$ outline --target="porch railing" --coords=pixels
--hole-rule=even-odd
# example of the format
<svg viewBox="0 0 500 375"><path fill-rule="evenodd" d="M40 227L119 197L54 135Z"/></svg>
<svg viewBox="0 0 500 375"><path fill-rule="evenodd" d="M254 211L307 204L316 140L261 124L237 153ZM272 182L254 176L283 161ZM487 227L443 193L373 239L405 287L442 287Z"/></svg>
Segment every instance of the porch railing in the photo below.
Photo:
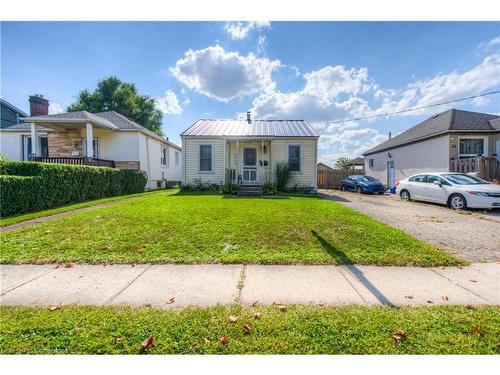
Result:
<svg viewBox="0 0 500 375"><path fill-rule="evenodd" d="M450 172L467 173L477 173L479 178L490 179L500 178L500 162L494 157L484 157L481 156L477 157L462 159L450 159Z"/></svg>
<svg viewBox="0 0 500 375"><path fill-rule="evenodd" d="M93 166L108 167L115 168L115 162L112 160L108 160L96 158L86 157L51 157L33 156L29 156L28 159L30 161L50 163L68 164L77 165L84 165Z"/></svg>
<svg viewBox="0 0 500 375"><path fill-rule="evenodd" d="M236 169L226 169L226 183L239 184L241 184L241 176L238 174Z"/></svg>

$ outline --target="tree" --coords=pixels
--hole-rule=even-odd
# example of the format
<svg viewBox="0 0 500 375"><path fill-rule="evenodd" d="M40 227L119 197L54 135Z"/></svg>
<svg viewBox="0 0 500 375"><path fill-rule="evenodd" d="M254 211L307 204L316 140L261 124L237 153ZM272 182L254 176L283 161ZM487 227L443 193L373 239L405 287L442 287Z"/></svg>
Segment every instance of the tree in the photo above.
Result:
<svg viewBox="0 0 500 375"><path fill-rule="evenodd" d="M345 164L349 163L352 161L349 157L345 156L340 156L337 160L335 164L335 167L340 169L345 168Z"/></svg>
<svg viewBox="0 0 500 375"><path fill-rule="evenodd" d="M92 92L86 89L79 93L77 102L70 105L67 110L70 112L85 110L92 113L107 111L115 111L131 119L139 124L156 133L162 135L161 125L163 116L161 111L155 108L155 100L147 95L139 95L134 84L123 82L115 76L110 76L99 81L96 89Z"/></svg>

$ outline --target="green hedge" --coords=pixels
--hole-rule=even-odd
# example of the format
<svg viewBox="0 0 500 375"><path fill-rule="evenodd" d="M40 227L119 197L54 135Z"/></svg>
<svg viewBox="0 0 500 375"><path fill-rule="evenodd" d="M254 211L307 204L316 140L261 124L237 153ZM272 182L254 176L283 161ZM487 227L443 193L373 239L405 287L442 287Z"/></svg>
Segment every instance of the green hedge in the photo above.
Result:
<svg viewBox="0 0 500 375"><path fill-rule="evenodd" d="M0 176L0 202L1 216L9 216L26 212L35 211L90 200L126 194L130 194L144 191L147 180L147 176L145 172L137 170L122 170L110 168L31 162L15 162L7 161L3 166L5 175Z"/></svg>

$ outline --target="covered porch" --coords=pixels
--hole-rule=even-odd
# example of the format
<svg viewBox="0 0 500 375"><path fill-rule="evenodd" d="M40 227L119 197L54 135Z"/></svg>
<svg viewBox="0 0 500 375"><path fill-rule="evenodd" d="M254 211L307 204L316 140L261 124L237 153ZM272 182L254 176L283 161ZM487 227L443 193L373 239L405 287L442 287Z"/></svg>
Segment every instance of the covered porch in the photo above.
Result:
<svg viewBox="0 0 500 375"><path fill-rule="evenodd" d="M268 138L239 138L231 139L229 138L225 140L225 183L253 186L258 186L273 181L272 158L272 140Z"/></svg>
<svg viewBox="0 0 500 375"><path fill-rule="evenodd" d="M118 128L110 122L83 111L73 113L25 118L24 121L30 125L30 136L25 136L23 140L23 152L25 160L40 162L81 165L115 167L115 161L100 158L100 148L99 139L95 137L94 130L101 131L113 131ZM47 136L40 136L40 132L44 132Z"/></svg>

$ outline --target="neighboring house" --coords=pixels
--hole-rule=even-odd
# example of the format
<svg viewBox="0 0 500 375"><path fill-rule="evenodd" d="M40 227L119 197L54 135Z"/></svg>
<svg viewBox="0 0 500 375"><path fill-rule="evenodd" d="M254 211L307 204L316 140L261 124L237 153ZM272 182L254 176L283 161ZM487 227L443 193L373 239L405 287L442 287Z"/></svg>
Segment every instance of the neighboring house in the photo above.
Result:
<svg viewBox="0 0 500 375"><path fill-rule="evenodd" d="M11 104L3 99L0 98L0 104L1 120L0 127L1 129L9 127L20 123L20 118L29 116L26 113Z"/></svg>
<svg viewBox="0 0 500 375"><path fill-rule="evenodd" d="M335 169L331 167L321 162L320 161L317 165L317 171L332 171Z"/></svg>
<svg viewBox="0 0 500 375"><path fill-rule="evenodd" d="M356 158L344 164L344 167L350 168L354 170L355 171L362 171L364 168L364 158L362 157L356 157Z"/></svg>
<svg viewBox="0 0 500 375"><path fill-rule="evenodd" d="M181 134L184 160L183 183L191 183L198 181L213 183L235 183L245 185L260 185L267 182L276 182L276 166L280 163L286 163L293 170L289 187L311 188L316 190L317 144L319 134L304 120L252 120L247 112L247 120L212 120L200 119Z"/></svg>
<svg viewBox="0 0 500 375"><path fill-rule="evenodd" d="M478 172L483 178L496 178L500 172L500 116L452 109L430 118L388 140L364 153L365 167L365 173L387 183L388 187L394 187L397 181L417 173L436 171L469 172Z"/></svg>
<svg viewBox="0 0 500 375"><path fill-rule="evenodd" d="M142 169L148 174L149 179L146 188L153 189L180 182L182 175L182 148L115 111L109 111L93 114L86 111L72 112L48 115L48 101L40 96L30 96L31 117L21 118L22 122L0 130L0 153L12 160L27 160L60 163L115 167L123 169ZM32 139L36 139L37 143L32 143ZM86 141L92 138L92 142Z"/></svg>

